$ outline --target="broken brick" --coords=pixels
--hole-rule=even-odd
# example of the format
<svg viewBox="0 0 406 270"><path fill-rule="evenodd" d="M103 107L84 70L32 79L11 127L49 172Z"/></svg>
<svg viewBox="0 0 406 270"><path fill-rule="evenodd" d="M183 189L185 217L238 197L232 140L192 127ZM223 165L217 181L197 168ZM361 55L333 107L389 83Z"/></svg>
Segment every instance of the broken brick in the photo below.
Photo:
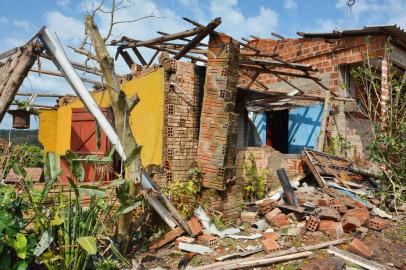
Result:
<svg viewBox="0 0 406 270"><path fill-rule="evenodd" d="M320 199L317 201L317 205L320 206L329 206L327 204L327 200L324 199Z"/></svg>
<svg viewBox="0 0 406 270"><path fill-rule="evenodd" d="M177 244L181 243L179 242L188 243L192 243L196 240L194 238L183 236L179 237L175 240L176 245Z"/></svg>
<svg viewBox="0 0 406 270"><path fill-rule="evenodd" d="M203 245L211 247L215 246L217 243L217 238L211 235L207 234L203 234L198 236L198 242L202 244Z"/></svg>
<svg viewBox="0 0 406 270"><path fill-rule="evenodd" d="M283 214L278 214L270 220L271 224L275 226L280 227L287 225L289 225L289 219L287 215Z"/></svg>
<svg viewBox="0 0 406 270"><path fill-rule="evenodd" d="M193 236L196 236L202 234L203 230L203 226L201 222L201 220L196 217L192 217L187 223L190 229Z"/></svg>
<svg viewBox="0 0 406 270"><path fill-rule="evenodd" d="M350 244L349 243L348 250L351 252L366 258L369 259L372 257L372 253L373 253L372 249L362 241L357 238L354 238Z"/></svg>
<svg viewBox="0 0 406 270"><path fill-rule="evenodd" d="M276 201L272 199L266 199L262 201L258 204L258 206L259 210L263 213L267 213L277 206L278 205L277 201Z"/></svg>
<svg viewBox="0 0 406 270"><path fill-rule="evenodd" d="M342 225L344 232L350 232L362 226L362 224L359 219L356 218L351 216L348 216L342 221Z"/></svg>
<svg viewBox="0 0 406 270"><path fill-rule="evenodd" d="M327 232L329 230L330 226L332 226L335 222L331 220L322 220L319 222L318 229L320 231Z"/></svg>
<svg viewBox="0 0 406 270"><path fill-rule="evenodd" d="M315 216L310 216L310 217L307 222L306 227L306 229L313 232L317 230L319 223L319 219Z"/></svg>
<svg viewBox="0 0 406 270"><path fill-rule="evenodd" d="M173 241L184 233L184 231L181 227L177 227L166 233L161 237L151 243L150 242L149 248L150 250L154 250L159 248L167 244L168 243Z"/></svg>
<svg viewBox="0 0 406 270"><path fill-rule="evenodd" d="M350 217L357 219L361 226L362 225L366 224L370 217L369 212L367 208L353 208L355 209L348 210L343 217L343 220L349 219L347 218Z"/></svg>
<svg viewBox="0 0 406 270"><path fill-rule="evenodd" d="M274 208L274 209L265 215L266 220L269 222L271 222L272 218L273 218L279 214L283 213L282 212L279 208Z"/></svg>
<svg viewBox="0 0 406 270"><path fill-rule="evenodd" d="M268 238L270 239L265 239L261 241L261 243L265 252L269 254L270 253L279 250L279 246L275 240Z"/></svg>
<svg viewBox="0 0 406 270"><path fill-rule="evenodd" d="M337 210L333 208L327 207L321 207L317 209L317 213L318 217L322 220L330 220L337 221L341 220L341 216Z"/></svg>
<svg viewBox="0 0 406 270"><path fill-rule="evenodd" d="M338 239L344 235L344 231L341 222L334 222L326 231L330 238L331 239Z"/></svg>
<svg viewBox="0 0 406 270"><path fill-rule="evenodd" d="M376 217L372 218L371 218L368 223L368 227L372 229L380 231L389 227L389 222L383 219Z"/></svg>
<svg viewBox="0 0 406 270"><path fill-rule="evenodd" d="M255 212L243 211L241 214L241 218L242 222L249 222L251 223L256 221L258 217L258 216L257 212Z"/></svg>
<svg viewBox="0 0 406 270"><path fill-rule="evenodd" d="M263 239L272 239L276 241L278 237L278 234L275 232L264 232L263 235Z"/></svg>

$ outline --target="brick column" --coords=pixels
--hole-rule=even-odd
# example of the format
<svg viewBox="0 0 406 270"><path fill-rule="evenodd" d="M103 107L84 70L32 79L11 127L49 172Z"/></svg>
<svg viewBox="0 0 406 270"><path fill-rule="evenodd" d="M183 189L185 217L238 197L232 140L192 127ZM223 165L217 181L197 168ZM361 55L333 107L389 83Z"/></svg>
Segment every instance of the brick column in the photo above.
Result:
<svg viewBox="0 0 406 270"><path fill-rule="evenodd" d="M238 57L239 51L238 44L230 37L221 33L211 35L209 43L209 50L203 101L200 122L200 129L198 149L198 159L202 170L204 174L203 187L212 188L218 190L225 190L225 186L226 180L235 177L236 133L236 128L237 118L234 112L236 97L238 77Z"/></svg>

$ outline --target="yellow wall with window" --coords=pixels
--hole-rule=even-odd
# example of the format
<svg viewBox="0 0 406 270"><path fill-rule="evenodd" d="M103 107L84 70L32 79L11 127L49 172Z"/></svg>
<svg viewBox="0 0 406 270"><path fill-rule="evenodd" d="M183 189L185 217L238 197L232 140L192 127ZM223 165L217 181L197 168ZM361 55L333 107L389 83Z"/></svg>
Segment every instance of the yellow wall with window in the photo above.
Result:
<svg viewBox="0 0 406 270"><path fill-rule="evenodd" d="M158 70L141 77L123 83L121 87L130 99L136 92L140 98L140 101L130 114L130 123L132 131L138 144L142 146L141 158L144 166L151 164L161 164L162 160L164 109L164 70L161 68ZM83 108L84 106L80 99L76 99L71 102L56 109L50 110L41 110L39 113L39 140L44 147L44 152L54 152L60 156L65 154L70 148L72 108ZM107 91L97 91L91 94L100 107L109 107L111 102Z"/></svg>

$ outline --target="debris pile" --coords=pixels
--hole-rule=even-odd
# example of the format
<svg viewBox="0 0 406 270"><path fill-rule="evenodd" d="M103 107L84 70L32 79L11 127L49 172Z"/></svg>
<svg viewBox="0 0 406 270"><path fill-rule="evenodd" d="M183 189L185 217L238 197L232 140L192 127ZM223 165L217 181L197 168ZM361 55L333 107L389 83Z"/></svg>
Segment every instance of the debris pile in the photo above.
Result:
<svg viewBox="0 0 406 270"><path fill-rule="evenodd" d="M283 192L273 191L269 197L258 201L246 203L241 213L241 227L219 230L200 206L195 212L195 216L187 222L193 233L192 237L181 236L185 231L179 227L170 231L150 245L150 250L157 252L165 252L160 248L171 242L180 250L194 255L199 254L205 256L200 261L196 259L198 267L187 266L191 269L237 269L267 265L284 262L289 263L296 262L295 267L302 269L342 269L346 266L356 265L368 269L388 269L392 267L403 269L406 265L406 258L383 260L374 250L374 246L367 236L380 237L379 232L389 229L393 223L392 216L368 202L368 198L374 201L374 184L377 179L368 171L359 169L355 173L350 163L343 159L313 150L305 149L303 155L311 173L302 179L294 190L283 169L278 171ZM321 249L327 249L327 253L313 252ZM397 249L406 252L406 244ZM297 261L304 258L309 258L310 262ZM263 256L250 256L261 252ZM328 254L335 255L330 258Z"/></svg>

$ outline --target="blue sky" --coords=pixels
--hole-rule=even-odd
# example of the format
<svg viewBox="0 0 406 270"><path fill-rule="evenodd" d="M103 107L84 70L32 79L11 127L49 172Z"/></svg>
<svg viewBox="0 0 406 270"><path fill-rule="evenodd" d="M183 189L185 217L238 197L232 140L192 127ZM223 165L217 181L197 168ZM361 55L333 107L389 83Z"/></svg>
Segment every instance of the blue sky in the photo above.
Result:
<svg viewBox="0 0 406 270"><path fill-rule="evenodd" d="M181 18L185 16L206 23L214 17L222 17L222 23L218 29L238 38L247 37L251 34L264 38L271 37L270 32L276 32L287 37L296 37L296 31L321 32L336 29L355 28L367 25L390 24L397 24L402 27L406 27L406 0L355 0L355 3L350 10L347 5L347 0L130 0L136 3L132 7L119 11L116 17L122 20L129 20L141 17L152 13L157 17L129 24L120 24L115 28L114 35L125 35L139 39L146 39L157 35L154 31L176 32L192 27ZM23 44L29 39L44 25L56 32L63 45L77 46L84 34L83 17L85 13L85 4L83 0L0 0L0 52ZM63 79L32 74L24 82L22 90L29 91L73 93L68 84ZM108 16L99 13L97 17L97 22L102 33L107 31ZM68 56L74 61L83 61L82 57L66 49ZM120 60L117 65L118 73L125 73L130 72ZM1 123L0 128L10 128L10 119L8 118ZM53 104L53 100L37 100L36 103ZM50 69L56 69L49 63L44 63L43 67ZM86 5L89 9L93 1L87 0ZM109 4L112 0L105 0L105 5ZM36 125L34 120L34 129Z"/></svg>

